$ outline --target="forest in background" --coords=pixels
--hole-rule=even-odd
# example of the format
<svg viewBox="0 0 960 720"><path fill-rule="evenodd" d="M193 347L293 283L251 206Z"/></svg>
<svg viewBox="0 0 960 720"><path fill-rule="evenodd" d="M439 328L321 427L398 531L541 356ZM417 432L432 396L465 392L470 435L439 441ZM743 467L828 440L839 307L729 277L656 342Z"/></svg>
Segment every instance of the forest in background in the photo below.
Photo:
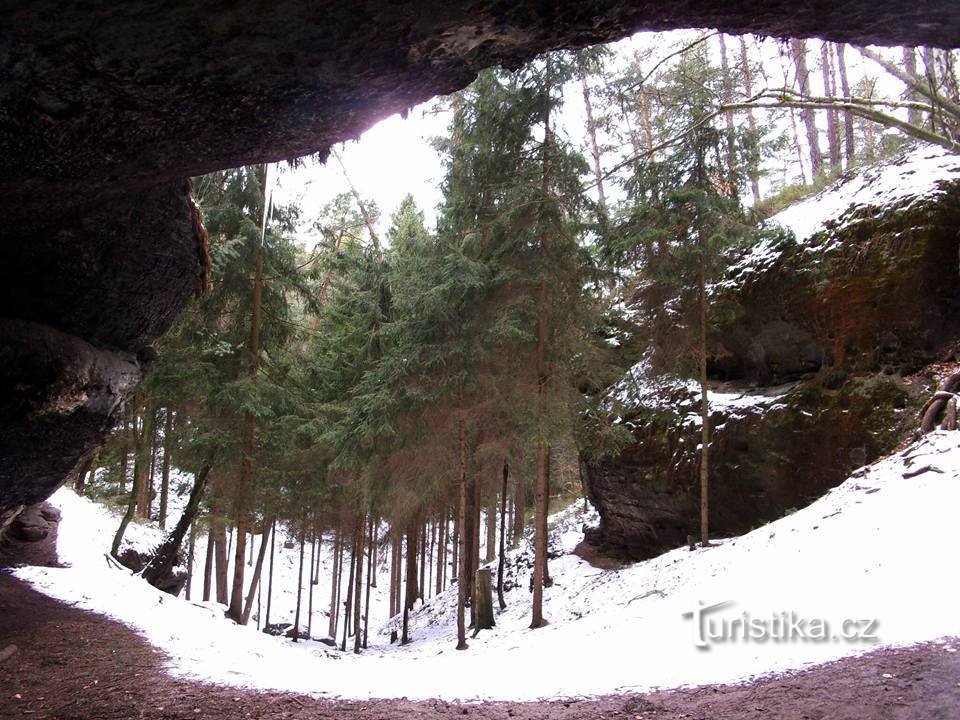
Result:
<svg viewBox="0 0 960 720"><path fill-rule="evenodd" d="M205 585L186 592L222 603L239 624L249 622L268 543L248 565L247 538L282 526L299 541L302 559L324 533L334 542L338 583L330 608L359 652L363 647L364 583L369 583L374 549L389 556L392 617L458 581L458 647L466 647L467 626L483 627L497 580L477 573L533 525L536 553L530 626L543 625L542 588L550 582L545 528L551 498L580 496L580 457L615 453L632 439L596 402L597 395L640 357L651 356L658 370L699 379L702 390L702 542L709 543L709 392L705 336L730 309L712 304L710 290L737 252L773 232L762 220L838 175L895 151L910 139L956 149L959 112L954 53L928 49L864 50L816 41L790 41L781 48L788 61L772 72L751 39L705 33L670 52L639 53L625 62L603 47L547 56L515 72L485 70L470 87L448 99L454 115L448 133L435 141L446 167L435 229L410 197L392 216L385 238L376 231L379 209L353 190L327 205L316 227L323 241L309 250L293 239L303 209L270 203L268 166L239 168L194 179L193 192L210 239L210 286L159 345L159 361L120 428L76 480L76 489L126 508L111 551L118 554L125 528L134 518L155 519L172 534L143 573L155 580L176 563L204 563ZM558 131L566 89L580 85L587 120L577 133ZM855 54L873 63L877 76L849 82L845 60ZM171 492L191 493L182 517L168 517ZM794 168L799 184L768 176L776 164ZM194 476L190 488L171 487L179 471ZM205 558L194 552L202 535L210 538ZM234 553L233 576L227 577L227 552Z"/></svg>

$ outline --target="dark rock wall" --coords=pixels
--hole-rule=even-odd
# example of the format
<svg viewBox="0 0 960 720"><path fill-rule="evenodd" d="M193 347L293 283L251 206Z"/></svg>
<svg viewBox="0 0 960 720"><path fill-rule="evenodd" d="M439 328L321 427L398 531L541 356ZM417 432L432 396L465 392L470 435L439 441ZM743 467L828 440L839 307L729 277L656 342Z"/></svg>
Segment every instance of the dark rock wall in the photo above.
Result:
<svg viewBox="0 0 960 720"><path fill-rule="evenodd" d="M810 252L810 246L786 242L776 263L726 292L740 307L739 315L712 338L713 358L708 368L726 391L763 392L751 386L795 382L795 386L779 401L745 411L713 412L715 434L711 449L710 509L713 535L736 535L805 505L845 479L852 470L889 452L916 423L916 399L901 378L938 359L943 348L960 336L960 185L954 181L926 202L913 200L892 208L865 208L856 221L824 234L819 241L830 252ZM601 525L588 538L607 553L638 559L684 544L687 535L699 536L698 428L686 420L698 411L699 392L680 392L658 408L620 408L623 420L632 429L634 440L618 457L585 464L589 497L601 514Z"/></svg>

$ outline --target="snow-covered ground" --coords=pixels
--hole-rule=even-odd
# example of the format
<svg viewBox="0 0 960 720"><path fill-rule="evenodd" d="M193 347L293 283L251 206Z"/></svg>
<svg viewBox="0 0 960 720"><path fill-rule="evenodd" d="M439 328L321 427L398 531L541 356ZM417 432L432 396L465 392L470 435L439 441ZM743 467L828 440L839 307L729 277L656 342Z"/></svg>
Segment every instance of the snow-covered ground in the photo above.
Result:
<svg viewBox="0 0 960 720"><path fill-rule="evenodd" d="M317 643L293 643L229 623L216 606L192 603L158 592L139 579L108 565L103 554L116 519L97 505L62 489L52 499L63 511L58 549L68 568L20 568L15 573L47 594L126 622L168 654L170 672L227 684L361 698L532 699L738 681L755 675L790 670L891 644L904 644L960 636L960 616L955 612L960 583L951 557L956 511L960 504L960 433L935 433L900 453L862 470L812 505L745 535L696 552L682 549L618 570L598 570L571 552L582 536L581 525L596 518L577 504L553 517L555 547L564 554L550 563L555 585L545 591L547 628L528 630L530 598L525 572L516 573L516 587L507 594L507 609L497 615L497 627L471 640L468 651L455 651L454 591L428 601L412 620L414 642L406 647L389 646L383 634L363 656L336 653ZM708 615L714 629L722 619L737 638L697 647L697 626L689 614L695 607L730 601ZM774 620L792 612L810 636L817 619L827 623L826 640L785 638ZM728 622L745 615L781 638L745 639ZM848 641L837 638L847 620L877 640ZM520 567L530 551L522 546L511 557ZM929 465L933 469L905 478Z"/></svg>

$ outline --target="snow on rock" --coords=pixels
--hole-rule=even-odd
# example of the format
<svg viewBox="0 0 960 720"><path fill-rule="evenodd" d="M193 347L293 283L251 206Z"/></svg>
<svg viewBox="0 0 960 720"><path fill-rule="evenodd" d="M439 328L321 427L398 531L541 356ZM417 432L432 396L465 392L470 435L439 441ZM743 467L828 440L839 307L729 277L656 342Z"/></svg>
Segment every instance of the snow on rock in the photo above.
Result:
<svg viewBox="0 0 960 720"><path fill-rule="evenodd" d="M840 246L839 231L849 229L862 222L875 220L890 213L904 212L922 203L934 202L941 197L954 192L960 180L960 157L941 148L921 146L883 163L868 167L846 176L814 196L794 204L769 219L768 226L785 228L793 232L795 240L773 237L761 240L729 268L726 280L717 284L717 289L731 289L756 274L761 274L775 267L787 251L798 249L810 257L809 263L814 266L820 258Z"/></svg>
<svg viewBox="0 0 960 720"><path fill-rule="evenodd" d="M514 587L506 596L507 610L497 613L497 627L470 641L469 651L455 651L453 613L456 586L428 602L412 617L413 644L391 647L379 633L373 648L361 657L335 653L313 642L298 645L229 623L219 609L166 596L127 573L109 567L101 554L109 528L101 527L102 512L63 489L52 500L63 512L59 547L70 568L24 568L14 571L41 591L125 622L167 653L171 673L233 685L361 698L534 699L740 681L759 674L785 671L862 652L883 645L907 644L960 635L960 619L955 608L960 582L949 557L960 494L960 451L957 433L934 433L900 453L857 471L844 483L809 506L775 522L707 549L678 549L651 560L613 570L598 569L572 553L582 525L596 519L577 504L551 517L554 585L544 592L549 627L528 630L530 597L524 568L529 562L529 542L511 553ZM700 606L730 601L710 616L714 620L782 618L786 612L807 620L824 619L829 629L827 640L735 640L697 648L694 621L685 614ZM833 638L847 620L876 622L861 628L877 635L876 641L849 642Z"/></svg>
<svg viewBox="0 0 960 720"><path fill-rule="evenodd" d="M603 402L603 408L609 412L627 414L636 409L642 408L648 411L675 412L684 425L699 426L702 421L700 410L701 392L699 382L667 373L655 374L647 357L629 368L622 379L606 390ZM765 412L775 407L797 385L794 383L770 388L757 388L747 392L740 390L729 391L723 388L708 390L708 400L711 413L720 412L726 418L736 417L746 412L756 411ZM618 415L618 421L630 426L631 422Z"/></svg>

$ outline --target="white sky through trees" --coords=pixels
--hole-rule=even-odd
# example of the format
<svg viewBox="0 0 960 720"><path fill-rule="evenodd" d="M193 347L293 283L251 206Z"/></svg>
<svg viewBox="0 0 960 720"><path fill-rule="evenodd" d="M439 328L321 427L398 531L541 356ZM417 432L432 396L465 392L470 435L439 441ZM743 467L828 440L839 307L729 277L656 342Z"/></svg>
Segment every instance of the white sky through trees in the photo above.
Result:
<svg viewBox="0 0 960 720"><path fill-rule="evenodd" d="M434 227L437 207L442 200L440 185L444 174L442 159L430 142L433 138L445 135L451 118L448 99L441 97L411 109L405 119L397 113L376 123L356 140L336 146L353 184L363 199L375 202L380 212L378 231L384 239L392 215L406 195L411 193L420 209L425 213L428 227ZM337 195L350 189L337 160L331 156L326 165L305 157L295 169L279 163L273 169L274 201L282 204L296 202L303 210L299 241L310 250L320 237L313 227L325 205ZM662 33L641 33L609 46L616 52L611 64L622 65L634 61L635 54L649 53L649 59L642 61L645 69L709 31L691 30ZM754 90L783 84L785 70L792 74L792 64L784 46L773 39L749 38L751 59L762 59L764 74L754 77ZM573 144L586 150L586 117L579 80L565 88L565 101L559 129ZM897 98L904 87L850 46L845 54L852 88L866 75L877 79L877 93ZM801 179L795 153L786 150L764 167L768 173L764 185L789 183ZM823 92L818 39L807 43L812 92ZM732 71L739 76L739 43L727 41ZM605 171L620 161L625 154L615 149L604 154ZM821 111L817 119L825 149L826 117ZM606 184L608 199L617 200L619 192L613 181ZM782 112L778 130L789 129L789 116ZM715 55L719 53L716 38L710 38L708 46ZM900 50L884 53L899 60ZM601 141L616 144L614 139L606 135Z"/></svg>

